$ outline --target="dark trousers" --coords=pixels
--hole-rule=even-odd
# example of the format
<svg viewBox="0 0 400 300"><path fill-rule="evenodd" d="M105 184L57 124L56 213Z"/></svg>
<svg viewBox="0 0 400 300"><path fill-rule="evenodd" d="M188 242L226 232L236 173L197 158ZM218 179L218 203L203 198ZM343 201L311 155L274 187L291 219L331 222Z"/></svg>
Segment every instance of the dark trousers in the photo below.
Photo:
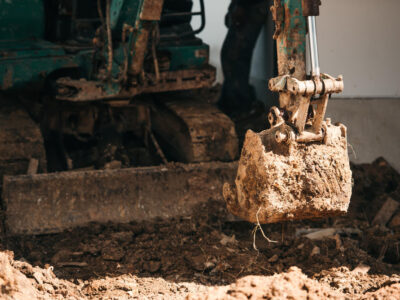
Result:
<svg viewBox="0 0 400 300"><path fill-rule="evenodd" d="M228 28L228 32L223 45L221 53L221 61L224 78L222 92L218 105L226 113L230 115L238 111L240 112L249 111L256 97L253 87L249 83L250 70L253 51L262 27L266 22L269 11L269 0L232 0L225 21Z"/></svg>

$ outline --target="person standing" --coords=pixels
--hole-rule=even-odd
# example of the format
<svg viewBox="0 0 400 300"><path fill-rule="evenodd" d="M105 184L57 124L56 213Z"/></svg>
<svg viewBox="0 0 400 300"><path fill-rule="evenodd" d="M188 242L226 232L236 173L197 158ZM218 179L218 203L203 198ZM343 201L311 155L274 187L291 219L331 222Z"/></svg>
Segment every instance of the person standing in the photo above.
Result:
<svg viewBox="0 0 400 300"><path fill-rule="evenodd" d="M224 78L221 95L217 104L221 110L235 120L251 115L258 110L265 110L264 106L261 102L257 101L254 87L250 85L249 81L252 57L257 40L269 14L269 0L232 0L230 4L228 12L225 18L225 23L228 28L228 32L225 38L221 52L221 61Z"/></svg>

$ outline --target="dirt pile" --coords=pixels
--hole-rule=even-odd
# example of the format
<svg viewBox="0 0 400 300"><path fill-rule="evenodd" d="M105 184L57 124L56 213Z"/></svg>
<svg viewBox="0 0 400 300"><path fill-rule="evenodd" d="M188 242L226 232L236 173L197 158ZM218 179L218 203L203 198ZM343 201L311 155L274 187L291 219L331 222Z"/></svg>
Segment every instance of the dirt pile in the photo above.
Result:
<svg viewBox="0 0 400 300"><path fill-rule="evenodd" d="M254 224L237 221L228 213L223 203L212 201L197 208L197 214L189 218L178 218L126 224L94 224L57 234L6 238L0 248L15 251L15 260L8 255L6 267L0 266L2 270L8 268L1 280L3 296L11 297L11 290L21 291L19 287L29 283L38 297L53 299L61 298L82 299L116 298L127 299L184 299L189 293L194 300L205 294L208 288L223 286L220 291L223 298L232 289L231 299L242 299L242 291L257 296L259 291L268 295L273 292L263 283L274 284L278 296L282 291L278 287L286 287L284 291L305 295L301 288L303 282L309 297L323 295L334 297L339 296L351 299L388 297L399 294L400 272L399 236L400 228L391 224L399 211L392 211L392 217L384 224L373 225L374 217L381 211L389 196L395 201L400 201L400 176L381 158L372 164L352 166L355 183L353 197L347 216L328 219L287 223L262 226L264 233L277 243L268 243L259 232L254 234ZM21 285L15 285L14 277L21 278Z"/></svg>
<svg viewBox="0 0 400 300"><path fill-rule="evenodd" d="M12 252L0 252L0 293L1 299L29 300L34 299L61 299L65 298L74 299L80 299L82 295L75 286L74 284L68 281L58 279L53 272L53 267L47 265L47 268L33 267L29 263L22 261L14 260Z"/></svg>
<svg viewBox="0 0 400 300"><path fill-rule="evenodd" d="M13 260L12 254L3 252L0 252L0 294L2 297L2 299L35 299L38 295L38 291L34 287L28 278L17 269L12 266Z"/></svg>
<svg viewBox="0 0 400 300"><path fill-rule="evenodd" d="M343 299L343 294L333 290L328 285L322 284L314 280L309 278L301 272L301 270L295 267L291 267L287 273L282 273L267 277L255 276L250 276L240 279L230 286L210 288L208 292L200 295L192 296L188 296L187 300L199 300L203 299L210 300L249 299Z"/></svg>

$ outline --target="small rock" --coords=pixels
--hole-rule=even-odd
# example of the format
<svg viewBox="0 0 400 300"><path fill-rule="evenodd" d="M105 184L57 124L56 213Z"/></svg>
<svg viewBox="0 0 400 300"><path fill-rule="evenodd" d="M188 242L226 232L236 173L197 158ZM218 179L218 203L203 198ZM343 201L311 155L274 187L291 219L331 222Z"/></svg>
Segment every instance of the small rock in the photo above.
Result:
<svg viewBox="0 0 400 300"><path fill-rule="evenodd" d="M111 237L113 239L121 243L125 242L128 243L132 242L133 238L133 234L134 235L132 231L125 231L123 232L117 232L112 234Z"/></svg>
<svg viewBox="0 0 400 300"><path fill-rule="evenodd" d="M101 255L104 260L115 261L119 261L124 257L125 253L125 251L121 248L117 246L113 245L110 245L110 246L103 248L101 252Z"/></svg>
<svg viewBox="0 0 400 300"><path fill-rule="evenodd" d="M205 268L203 269L208 270L209 270L215 267L215 263L209 261L204 264Z"/></svg>
<svg viewBox="0 0 400 300"><path fill-rule="evenodd" d="M33 278L35 279L38 284L42 285L43 283L43 276L42 274L38 272L34 272L33 274Z"/></svg>
<svg viewBox="0 0 400 300"><path fill-rule="evenodd" d="M342 246L342 242L339 234L336 234L336 235L332 237L335 241L336 245L336 250L340 250L342 252L344 251L344 247Z"/></svg>
<svg viewBox="0 0 400 300"><path fill-rule="evenodd" d="M327 229L322 229L305 235L306 238L313 240L323 240L321 239L332 237L336 233L336 229L334 228L325 228Z"/></svg>
<svg viewBox="0 0 400 300"><path fill-rule="evenodd" d="M367 274L369 272L370 268L371 267L363 264L360 264L351 272L356 273Z"/></svg>
<svg viewBox="0 0 400 300"><path fill-rule="evenodd" d="M189 263L191 267L195 270L200 272L204 271L205 262L204 255L192 256L187 255L185 258Z"/></svg>
<svg viewBox="0 0 400 300"><path fill-rule="evenodd" d="M154 273L160 270L161 266L161 262L159 261L149 261L144 263L143 268L144 270L150 272L150 273Z"/></svg>
<svg viewBox="0 0 400 300"><path fill-rule="evenodd" d="M272 263L277 262L279 258L277 254L273 255L270 259L269 257L268 262Z"/></svg>
<svg viewBox="0 0 400 300"><path fill-rule="evenodd" d="M142 233L144 230L143 226L140 224L135 224L137 225L132 225L131 227L131 231L132 231L134 235L138 235Z"/></svg>
<svg viewBox="0 0 400 300"><path fill-rule="evenodd" d="M45 291L49 293L53 293L54 292L54 288L52 284L46 283L45 282L42 286Z"/></svg>
<svg viewBox="0 0 400 300"><path fill-rule="evenodd" d="M71 255L71 252L67 250L61 249L63 250L59 250L51 259L52 264L56 265L58 262L63 261L68 261Z"/></svg>
<svg viewBox="0 0 400 300"><path fill-rule="evenodd" d="M310 257L313 257L315 255L319 255L320 253L320 248L316 246L315 246L311 252Z"/></svg>
<svg viewBox="0 0 400 300"><path fill-rule="evenodd" d="M220 243L224 246L226 246L228 244L234 244L234 245L238 243L235 237L235 235L233 235L230 237L222 233L221 235L222 239L221 238Z"/></svg>
<svg viewBox="0 0 400 300"><path fill-rule="evenodd" d="M20 272L29 277L32 277L34 272L33 267L28 263L21 260L19 261L13 261L13 266L20 271Z"/></svg>
<svg viewBox="0 0 400 300"><path fill-rule="evenodd" d="M92 243L88 244L81 244L81 248L84 253L89 253L93 255L97 255L101 250L101 244L99 243ZM54 264L53 260L52 261Z"/></svg>
<svg viewBox="0 0 400 300"><path fill-rule="evenodd" d="M224 262L220 262L222 263L217 264L215 268L211 270L210 274L222 273L224 272L231 267L230 265Z"/></svg>
<svg viewBox="0 0 400 300"><path fill-rule="evenodd" d="M104 169L108 170L113 169L120 169L122 167L122 163L121 161L114 160L110 162L109 162L104 165Z"/></svg>
<svg viewBox="0 0 400 300"><path fill-rule="evenodd" d="M389 224L389 227L393 229L399 227L400 227L400 210L392 219Z"/></svg>
<svg viewBox="0 0 400 300"><path fill-rule="evenodd" d="M396 211L400 206L400 203L396 201L390 197L387 197L386 201L378 212L372 222L372 225L386 225Z"/></svg>
<svg viewBox="0 0 400 300"><path fill-rule="evenodd" d="M75 262L69 261L67 262L59 262L57 265L60 267L87 267L88 265L88 263L86 262Z"/></svg>

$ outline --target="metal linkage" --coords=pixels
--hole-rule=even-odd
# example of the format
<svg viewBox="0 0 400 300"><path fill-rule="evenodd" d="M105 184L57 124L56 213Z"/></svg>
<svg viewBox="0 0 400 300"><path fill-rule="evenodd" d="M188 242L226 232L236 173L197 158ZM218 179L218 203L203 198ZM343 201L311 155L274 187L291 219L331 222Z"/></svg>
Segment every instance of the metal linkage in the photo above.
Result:
<svg viewBox="0 0 400 300"><path fill-rule="evenodd" d="M302 81L288 75L281 76L273 78L269 81L269 89L273 92L288 92L294 95L298 95L307 96L316 95L337 93L341 93L344 87L343 78L341 75L336 78L332 77L327 74L321 73L317 80L306 80Z"/></svg>
<svg viewBox="0 0 400 300"><path fill-rule="evenodd" d="M326 130L325 114L330 94L342 92L344 87L342 75L337 78L321 73L319 64L316 21L316 17L319 13L320 0L290 0L284 1L274 0L274 4L271 8L273 19L276 24L276 30L274 36L277 40L278 48L278 69L280 76L273 78L269 81L269 90L280 93L279 102L279 108L273 107L270 111L268 118L272 128L278 128L287 125L295 131L291 133L277 131L275 138L278 143L294 141L304 143L323 141L326 135ZM306 58L305 49L307 28L308 32L311 69L311 78L307 78L305 62ZM296 22L296 26L292 26L292 19L296 12L301 8L303 17Z"/></svg>

